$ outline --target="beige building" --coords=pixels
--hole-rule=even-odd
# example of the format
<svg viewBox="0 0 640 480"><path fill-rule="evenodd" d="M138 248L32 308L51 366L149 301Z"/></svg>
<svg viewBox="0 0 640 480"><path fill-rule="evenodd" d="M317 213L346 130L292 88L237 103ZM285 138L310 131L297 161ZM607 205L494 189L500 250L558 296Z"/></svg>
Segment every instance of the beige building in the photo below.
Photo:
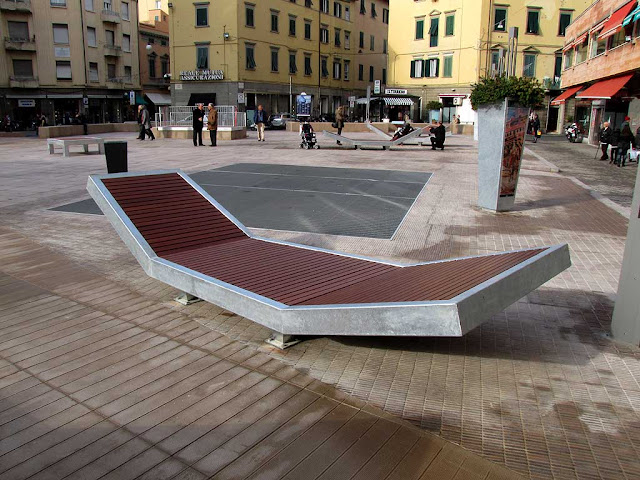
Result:
<svg viewBox="0 0 640 480"><path fill-rule="evenodd" d="M154 7L161 6L161 1L153 2L142 0L139 4L139 13L141 18L145 16L148 20L139 22L139 47L140 69L140 78L143 100L147 105L152 114L163 111L172 103L169 89L170 77L169 17L167 12L161 8L157 9ZM154 8L148 11L143 11L145 4L153 4Z"/></svg>
<svg viewBox="0 0 640 480"><path fill-rule="evenodd" d="M26 125L40 113L46 116L48 124L69 122L79 111L84 112L90 123L120 121L132 118L128 92L140 89L138 70L138 20L136 0L84 0L80 1L62 0L0 0L0 28L4 33L4 42L0 49L0 112L3 117L7 114Z"/></svg>
<svg viewBox="0 0 640 480"><path fill-rule="evenodd" d="M462 121L475 121L468 96L473 83L483 76L497 74L508 62L506 55L509 45L509 32L512 27L518 28L518 41L515 53L515 75L537 77L547 89L545 108L540 111L544 127L548 102L559 93L563 49L566 27L594 0L516 0L509 2L482 0L394 0L389 33L389 83L404 90L415 99L412 117L426 119L430 116L425 104L429 101L439 101L443 104L439 114L447 122L455 115L461 115ZM549 124L555 129L556 121L550 118Z"/></svg>
<svg viewBox="0 0 640 480"><path fill-rule="evenodd" d="M387 29L389 18L389 0L346 1L327 0L230 0L223 2L169 2L171 42L172 100L173 105L185 105L200 102L212 102L222 105L241 105L251 112L260 103L271 113L290 111L291 96L304 92L313 96L313 115L333 113L338 104L349 104L349 97L361 97L376 80L386 84L387 48Z"/></svg>

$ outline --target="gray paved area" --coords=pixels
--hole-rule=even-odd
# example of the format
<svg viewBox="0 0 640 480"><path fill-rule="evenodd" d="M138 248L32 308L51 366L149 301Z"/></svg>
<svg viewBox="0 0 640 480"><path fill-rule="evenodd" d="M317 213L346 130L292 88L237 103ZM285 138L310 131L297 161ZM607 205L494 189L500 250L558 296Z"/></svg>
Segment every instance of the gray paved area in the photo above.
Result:
<svg viewBox="0 0 640 480"><path fill-rule="evenodd" d="M130 142L130 170L144 170L179 167L190 173L242 162L432 172L428 187L419 197L393 240L289 232L260 229L259 234L360 254L411 262L569 242L574 266L462 339L311 338L282 353L262 344L267 332L262 327L203 302L182 308L171 302L176 291L145 276L103 217L55 212L46 209L85 198L86 175L104 171L104 158L97 155L73 155L68 159L47 155L43 141L26 139L0 141L0 211L4 225L21 243L31 241L108 283L102 287L85 283L75 268L47 277L47 257L30 258L28 252L0 269L11 277L54 292L56 285L76 284L77 295L117 306L133 299L165 307L229 340L255 350L328 388L369 408L381 408L389 418L400 418L486 459L533 478L636 478L640 477L640 349L609 341L607 334L621 265L627 221L561 173L551 173L547 164L531 155L526 155L515 212L495 215L476 209L475 143L467 137L451 137L444 152L405 146L389 152L321 148L300 156L295 134L267 131L267 142L258 144L254 139L222 143L218 149L192 147L189 141ZM124 436L103 447L120 459L117 447L127 441ZM98 457L88 465L99 470L113 457ZM24 289L8 282L5 301ZM451 467L462 478L477 478L458 466ZM17 246L3 246L4 255L11 255ZM0 368L13 373L4 356ZM555 163L552 153L536 152Z"/></svg>

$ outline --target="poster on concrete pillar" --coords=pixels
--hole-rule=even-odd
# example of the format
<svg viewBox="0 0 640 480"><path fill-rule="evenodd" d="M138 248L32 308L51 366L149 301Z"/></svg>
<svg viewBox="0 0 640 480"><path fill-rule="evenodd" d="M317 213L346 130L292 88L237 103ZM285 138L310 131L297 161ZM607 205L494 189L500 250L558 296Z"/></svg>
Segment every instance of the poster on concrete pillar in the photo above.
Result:
<svg viewBox="0 0 640 480"><path fill-rule="evenodd" d="M515 196L519 175L520 168L524 145L524 140L528 119L529 110L525 108L513 106L507 108L506 116L502 162L499 195L503 197Z"/></svg>

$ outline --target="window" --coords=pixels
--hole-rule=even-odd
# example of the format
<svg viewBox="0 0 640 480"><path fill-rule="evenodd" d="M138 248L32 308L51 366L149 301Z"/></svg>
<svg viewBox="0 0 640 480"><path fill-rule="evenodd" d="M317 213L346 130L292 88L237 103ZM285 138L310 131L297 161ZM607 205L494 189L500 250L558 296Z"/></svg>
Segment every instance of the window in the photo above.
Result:
<svg viewBox="0 0 640 480"><path fill-rule="evenodd" d="M362 49L364 48L364 32L360 32L359 35L359 48Z"/></svg>
<svg viewBox="0 0 640 480"><path fill-rule="evenodd" d="M606 47L607 39L600 39L597 32L592 37L592 49L591 56L592 58L605 53Z"/></svg>
<svg viewBox="0 0 640 480"><path fill-rule="evenodd" d="M103 9L105 10L112 11L112 0L103 0Z"/></svg>
<svg viewBox="0 0 640 480"><path fill-rule="evenodd" d="M387 54L388 50L388 46L387 39L383 39L383 54Z"/></svg>
<svg viewBox="0 0 640 480"><path fill-rule="evenodd" d="M272 10L271 13L271 32L273 32L277 33L279 30L279 12Z"/></svg>
<svg viewBox="0 0 640 480"><path fill-rule="evenodd" d="M161 0L156 0L155 3L155 8L157 9L161 9L162 4Z"/></svg>
<svg viewBox="0 0 640 480"><path fill-rule="evenodd" d="M126 52L130 52L131 50L131 39L130 35L124 34L123 33L122 45L122 49Z"/></svg>
<svg viewBox="0 0 640 480"><path fill-rule="evenodd" d="M536 54L525 54L524 56L523 77L535 77L535 72Z"/></svg>
<svg viewBox="0 0 640 480"><path fill-rule="evenodd" d="M369 82L373 82L374 80L374 68L375 67L371 66L369 68Z"/></svg>
<svg viewBox="0 0 640 480"><path fill-rule="evenodd" d="M88 46L93 47L97 47L97 40L96 29L93 27L87 27L87 42Z"/></svg>
<svg viewBox="0 0 640 480"><path fill-rule="evenodd" d="M128 20L130 19L129 14L129 3L125 2L121 2L121 16L123 20ZM126 66L125 69L126 71ZM130 66L129 69L131 68Z"/></svg>
<svg viewBox="0 0 640 480"><path fill-rule="evenodd" d="M333 79L338 80L342 79L341 78L342 70L341 72L342 65L340 60L334 60L333 65Z"/></svg>
<svg viewBox="0 0 640 480"><path fill-rule="evenodd" d="M89 81L92 82L99 82L99 78L98 65L97 63L89 63Z"/></svg>
<svg viewBox="0 0 640 480"><path fill-rule="evenodd" d="M558 33L559 36L565 36L566 29L567 27L571 22L571 12L562 12L561 10L560 15Z"/></svg>
<svg viewBox="0 0 640 480"><path fill-rule="evenodd" d="M54 7L66 7L66 0L50 0L50 5Z"/></svg>
<svg viewBox="0 0 640 480"><path fill-rule="evenodd" d="M363 81L364 79L364 66L363 64L359 64L358 75L358 79L359 81Z"/></svg>
<svg viewBox="0 0 640 480"><path fill-rule="evenodd" d="M350 49L350 33L349 31L345 31L344 34L344 48L346 49Z"/></svg>
<svg viewBox="0 0 640 480"><path fill-rule="evenodd" d="M114 64L107 64L107 79L111 81L115 80L116 78L116 65Z"/></svg>
<svg viewBox="0 0 640 480"><path fill-rule="evenodd" d="M420 18L422 19L416 19L415 32L415 39L418 40L424 39L424 22L425 22L424 18Z"/></svg>
<svg viewBox="0 0 640 480"><path fill-rule="evenodd" d="M386 84L387 82L387 72L386 68L383 68L382 71L382 84Z"/></svg>
<svg viewBox="0 0 640 480"><path fill-rule="evenodd" d="M93 12L94 10L94 4L93 0L85 0L85 10Z"/></svg>
<svg viewBox="0 0 640 480"><path fill-rule="evenodd" d="M564 69L567 69L572 67L573 54L573 50L569 50L565 52L564 57Z"/></svg>
<svg viewBox="0 0 640 480"><path fill-rule="evenodd" d="M621 29L612 36L610 37L609 44L609 49L615 48L627 42L627 38L631 39L633 27L634 25L630 24L625 27Z"/></svg>
<svg viewBox="0 0 640 480"><path fill-rule="evenodd" d="M527 14L527 18L526 33L529 34L533 34L537 35L540 34L539 25L539 14L540 14L539 10L528 10Z"/></svg>
<svg viewBox="0 0 640 480"><path fill-rule="evenodd" d="M252 4L245 4L245 26L248 27L255 27L254 16L254 7L256 7Z"/></svg>
<svg viewBox="0 0 640 480"><path fill-rule="evenodd" d="M12 59L13 67L14 77L21 78L33 78L33 67L31 59Z"/></svg>
<svg viewBox="0 0 640 480"><path fill-rule="evenodd" d="M156 78L156 55L152 55L148 57L148 64L149 78L153 79Z"/></svg>
<svg viewBox="0 0 640 480"><path fill-rule="evenodd" d="M370 35L370 50L373 51L374 51L375 47L375 37L372 35Z"/></svg>
<svg viewBox="0 0 640 480"><path fill-rule="evenodd" d="M445 17L445 36L453 36L454 34L455 17L454 14L450 14Z"/></svg>
<svg viewBox="0 0 640 480"><path fill-rule="evenodd" d="M490 67L491 71L497 74L503 70L504 60L504 50L495 49L491 51L491 65Z"/></svg>
<svg viewBox="0 0 640 480"><path fill-rule="evenodd" d="M304 61L304 75L307 76L311 76L312 74L312 60L311 55L307 54L305 54Z"/></svg>
<svg viewBox="0 0 640 480"><path fill-rule="evenodd" d="M585 41L584 41L580 44L575 46L576 53L575 54L575 64L578 64L583 62L587 60L588 46L587 42L585 37Z"/></svg>
<svg viewBox="0 0 640 480"><path fill-rule="evenodd" d="M290 15L289 18L289 35L291 36L295 36L296 34L296 17Z"/></svg>
<svg viewBox="0 0 640 480"><path fill-rule="evenodd" d="M335 46L340 47L341 45L341 30L337 28L335 30L334 38L334 42Z"/></svg>
<svg viewBox="0 0 640 480"><path fill-rule="evenodd" d="M124 69L124 81L127 83L131 83L132 81L132 70L131 66L125 66Z"/></svg>
<svg viewBox="0 0 640 480"><path fill-rule="evenodd" d="M350 8L349 6L345 6L344 8L345 12L345 17L344 15L345 20L350 21Z"/></svg>
<svg viewBox="0 0 640 480"><path fill-rule="evenodd" d="M424 76L427 77L434 78L439 76L439 58L433 58L425 61L424 70Z"/></svg>
<svg viewBox="0 0 640 480"><path fill-rule="evenodd" d="M494 11L494 31L505 32L507 28L507 8L496 7Z"/></svg>
<svg viewBox="0 0 640 480"><path fill-rule="evenodd" d="M389 10L385 8L383 8L382 15L382 20L384 24L388 24L389 22Z"/></svg>
<svg viewBox="0 0 640 480"><path fill-rule="evenodd" d="M195 5L196 17L196 26L201 27L208 26L208 5Z"/></svg>
<svg viewBox="0 0 640 480"><path fill-rule="evenodd" d="M253 70L256 68L255 55L254 57L255 44L247 44L249 43L245 44L245 49L246 63L245 68L248 70Z"/></svg>
<svg viewBox="0 0 640 480"><path fill-rule="evenodd" d="M68 26L65 24L53 24L53 36L54 44L69 44L69 39Z"/></svg>
<svg viewBox="0 0 640 480"><path fill-rule="evenodd" d="M169 62L168 58L162 58L161 61L161 72L163 77L165 77L169 72Z"/></svg>
<svg viewBox="0 0 640 480"><path fill-rule="evenodd" d="M365 0L360 0L360 14L366 14L366 7Z"/></svg>
<svg viewBox="0 0 640 480"><path fill-rule="evenodd" d="M273 48L272 46L271 51L271 71L274 72L278 72L279 70L279 59L278 57L279 53L279 49L277 48Z"/></svg>
<svg viewBox="0 0 640 480"><path fill-rule="evenodd" d="M72 76L71 65L71 61L56 61L56 78L62 80L71 80Z"/></svg>
<svg viewBox="0 0 640 480"><path fill-rule="evenodd" d="M297 72L296 57L296 52L294 51L290 51L289 54L289 73L292 74L296 74Z"/></svg>
<svg viewBox="0 0 640 480"><path fill-rule="evenodd" d="M429 33L430 39L429 43L430 47L437 47L438 45L438 38L439 22L439 18L435 17L436 18L431 18L430 27Z"/></svg>
<svg viewBox="0 0 640 480"><path fill-rule="evenodd" d="M196 69L209 69L209 45L196 45Z"/></svg>
<svg viewBox="0 0 640 480"><path fill-rule="evenodd" d="M329 74L328 69L328 59L326 56L322 56L324 57L321 57L321 75L323 78L327 78Z"/></svg>
<svg viewBox="0 0 640 480"><path fill-rule="evenodd" d="M453 60L453 56L449 55L443 57L444 58L443 77L451 78L452 76Z"/></svg>
<svg viewBox="0 0 640 480"><path fill-rule="evenodd" d="M350 62L349 60L345 60L344 63L344 81L349 81Z"/></svg>
<svg viewBox="0 0 640 480"><path fill-rule="evenodd" d="M329 43L329 33L328 26L326 25L321 25L320 30L320 39L321 43L325 43L325 44Z"/></svg>
<svg viewBox="0 0 640 480"><path fill-rule="evenodd" d="M305 7L310 8L312 7L312 0L305 0Z"/></svg>
<svg viewBox="0 0 640 480"><path fill-rule="evenodd" d="M305 20L304 33L304 38L307 40L311 40L311 33L312 29L311 25L311 21L307 20Z"/></svg>
<svg viewBox="0 0 640 480"><path fill-rule="evenodd" d="M423 64L425 61L421 59L416 59L411 61L410 68L410 77L413 78L421 78L423 75Z"/></svg>
<svg viewBox="0 0 640 480"><path fill-rule="evenodd" d="M562 55L556 55L555 57L554 72L554 80L555 82L559 82L561 76L562 70Z"/></svg>
<svg viewBox="0 0 640 480"><path fill-rule="evenodd" d="M330 12L329 11L329 0L321 0L320 3L320 8L321 12L326 13Z"/></svg>
<svg viewBox="0 0 640 480"><path fill-rule="evenodd" d="M161 46L167 46L167 41L165 40L161 40Z"/></svg>
<svg viewBox="0 0 640 480"><path fill-rule="evenodd" d="M110 30L105 30L105 40L106 46L110 47L114 47L115 45L115 35L114 31Z"/></svg>
<svg viewBox="0 0 640 480"><path fill-rule="evenodd" d="M371 18L376 18L377 16L377 14L375 4L374 2L371 2Z"/></svg>
<svg viewBox="0 0 640 480"><path fill-rule="evenodd" d="M8 28L9 38L13 41L27 40L30 38L29 35L28 22L16 21L8 21Z"/></svg>
<svg viewBox="0 0 640 480"><path fill-rule="evenodd" d="M334 11L333 13L335 17L341 18L342 16L342 4L336 1L334 1Z"/></svg>

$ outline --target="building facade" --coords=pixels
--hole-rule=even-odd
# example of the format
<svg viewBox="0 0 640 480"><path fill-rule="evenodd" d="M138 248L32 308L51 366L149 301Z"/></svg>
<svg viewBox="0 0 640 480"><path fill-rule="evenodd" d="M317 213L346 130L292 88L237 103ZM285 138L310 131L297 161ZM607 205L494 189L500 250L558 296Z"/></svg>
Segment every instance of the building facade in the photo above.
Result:
<svg viewBox="0 0 640 480"><path fill-rule="evenodd" d="M340 0L230 0L223 2L169 2L171 51L171 92L173 105L184 105L210 101L222 105L238 105L251 112L261 103L270 113L290 111L295 102L295 95L304 92L312 97L312 112L314 116L333 112L338 105L349 105L349 99L363 96L368 86L373 87L376 80L386 84L387 66L387 29L389 18L389 0L346 1Z"/></svg>
<svg viewBox="0 0 640 480"><path fill-rule="evenodd" d="M566 26L590 4L593 0L540 0L501 2L489 0L394 0L389 32L389 82L395 87L403 89L418 99L412 113L415 120L428 118L427 102L438 101L442 103L441 112L444 122L460 114L462 122L473 122L475 118L469 99L471 85L484 76L499 74L508 64L509 38L512 27L517 27L517 44L514 49L515 75L535 77L541 81L547 91L545 106L539 113L544 127L547 122L547 108L549 101L559 93L562 56ZM555 130L557 121L549 117L549 130Z"/></svg>
<svg viewBox="0 0 640 480"><path fill-rule="evenodd" d="M139 23L139 37L140 79L142 90L142 102L146 103L151 113L166 111L168 106L172 104L169 87L170 83L170 57L168 12L162 9L155 8L155 3L162 3L154 1L154 8L144 13L146 20ZM143 1L139 5L139 14L142 19L144 5Z"/></svg>
<svg viewBox="0 0 640 480"><path fill-rule="evenodd" d="M0 0L0 29L5 32L4 44L0 48L0 113L24 124L30 123L39 114L45 115L48 125L68 123L79 112L83 112L90 123L122 121L133 118L129 93L140 88L138 68L138 17L136 0L84 0L80 1L62 0Z"/></svg>
<svg viewBox="0 0 640 480"><path fill-rule="evenodd" d="M634 134L640 125L640 83L637 73L640 68L640 9L637 0L597 0L568 27L564 52L562 79L563 94L557 98L553 102L560 111L559 118L564 121L577 121L592 144L598 144L599 129L604 121L610 121L613 128L618 128L628 115L632 120L631 126Z"/></svg>

